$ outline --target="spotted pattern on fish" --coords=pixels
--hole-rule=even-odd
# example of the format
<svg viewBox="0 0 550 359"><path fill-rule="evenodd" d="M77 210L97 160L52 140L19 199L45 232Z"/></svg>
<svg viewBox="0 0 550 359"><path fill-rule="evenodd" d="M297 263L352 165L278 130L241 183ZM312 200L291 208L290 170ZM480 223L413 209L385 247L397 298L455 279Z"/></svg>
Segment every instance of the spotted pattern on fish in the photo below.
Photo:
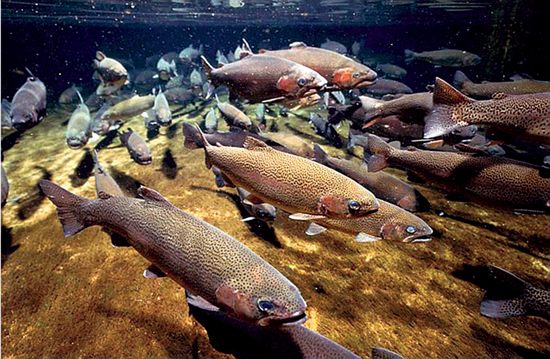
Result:
<svg viewBox="0 0 550 359"><path fill-rule="evenodd" d="M284 331L288 333L292 337L293 341L297 343L303 355L303 358L328 359L359 359L360 357L337 343L317 333L302 326L291 326L293 327L283 328Z"/></svg>

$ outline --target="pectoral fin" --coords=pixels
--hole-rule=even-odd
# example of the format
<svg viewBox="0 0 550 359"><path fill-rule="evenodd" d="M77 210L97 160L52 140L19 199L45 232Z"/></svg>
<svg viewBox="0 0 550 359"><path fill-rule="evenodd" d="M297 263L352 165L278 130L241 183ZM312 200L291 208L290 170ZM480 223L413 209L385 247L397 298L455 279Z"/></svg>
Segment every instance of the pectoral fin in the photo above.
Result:
<svg viewBox="0 0 550 359"><path fill-rule="evenodd" d="M322 215L316 215L300 213L294 213L289 216L289 219L295 220L306 221L314 220L319 219L325 219L326 217Z"/></svg>
<svg viewBox="0 0 550 359"><path fill-rule="evenodd" d="M201 309L214 312L220 310L219 308L212 304L202 297L192 294L187 290L185 291L186 295L186 299L188 304L192 306L197 307Z"/></svg>
<svg viewBox="0 0 550 359"><path fill-rule="evenodd" d="M152 264L144 271L143 276L148 279L155 279L165 277L167 276L164 272L153 264Z"/></svg>
<svg viewBox="0 0 550 359"><path fill-rule="evenodd" d="M356 241L360 243L373 242L381 240L381 238L370 235L363 232L359 232L361 233L358 233L355 239Z"/></svg>
<svg viewBox="0 0 550 359"><path fill-rule="evenodd" d="M312 236L320 234L328 230L324 227L315 223L311 223L305 233L310 236Z"/></svg>

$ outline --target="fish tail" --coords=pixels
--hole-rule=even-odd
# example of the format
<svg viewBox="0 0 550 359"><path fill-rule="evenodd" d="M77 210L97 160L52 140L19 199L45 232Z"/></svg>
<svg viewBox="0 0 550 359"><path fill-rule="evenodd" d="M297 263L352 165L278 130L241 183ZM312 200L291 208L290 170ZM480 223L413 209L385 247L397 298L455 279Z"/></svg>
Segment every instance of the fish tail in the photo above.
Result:
<svg viewBox="0 0 550 359"><path fill-rule="evenodd" d="M381 170L387 167L388 165L387 159L391 154L394 149L387 143L377 136L369 134L367 138L367 145L365 148L365 159L367 162L369 172L376 172Z"/></svg>
<svg viewBox="0 0 550 359"><path fill-rule="evenodd" d="M183 123L184 145L185 148L191 149L202 148L204 147L204 143L196 127L189 123Z"/></svg>
<svg viewBox="0 0 550 359"><path fill-rule="evenodd" d="M511 273L495 266L489 266L490 278L497 282L493 289L489 289L486 293L483 300L480 305L480 313L486 317L495 318L506 318L516 316L527 315L527 310L526 305L528 301L526 297L526 290L531 286L528 283Z"/></svg>
<svg viewBox="0 0 550 359"><path fill-rule="evenodd" d="M416 54L414 51L407 49L405 49L404 52L405 58L405 62L408 64L413 61L414 61Z"/></svg>
<svg viewBox="0 0 550 359"><path fill-rule="evenodd" d="M57 208L58 217L63 227L65 237L71 236L79 232L88 226L79 215L78 207L90 201L87 199L76 195L66 190L54 183L48 180L40 180L39 185L42 191L52 202Z"/></svg>
<svg viewBox="0 0 550 359"><path fill-rule="evenodd" d="M453 78L453 85L456 87L461 89L464 85L466 83L470 83L471 81L462 71L458 70L457 70Z"/></svg>
<svg viewBox="0 0 550 359"><path fill-rule="evenodd" d="M327 157L327 153L322 149L320 145L316 144L314 146L314 160L322 164L326 163Z"/></svg>

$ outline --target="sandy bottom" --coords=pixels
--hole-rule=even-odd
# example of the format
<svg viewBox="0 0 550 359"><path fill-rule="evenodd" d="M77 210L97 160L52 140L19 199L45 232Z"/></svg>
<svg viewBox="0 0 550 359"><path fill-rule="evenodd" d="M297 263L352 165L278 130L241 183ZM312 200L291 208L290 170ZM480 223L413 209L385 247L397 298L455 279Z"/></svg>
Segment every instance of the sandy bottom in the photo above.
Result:
<svg viewBox="0 0 550 359"><path fill-rule="evenodd" d="M101 162L131 194L139 183L158 190L178 207L215 225L241 241L277 268L299 287L308 304L308 321L304 324L364 357L369 357L371 348L377 346L394 350L409 358L446 357L528 357L549 355L550 325L541 318L525 317L497 320L482 317L478 311L484 291L464 278L469 276L463 265L495 264L539 285L549 280L550 237L549 216L517 215L472 204L447 200L441 193L427 187L417 186L431 201L433 210L420 214L436 231L433 242L412 245L382 241L370 244L356 244L352 236L332 231L313 237L303 234L308 224L291 221L282 213L274 224L276 240L267 241L254 234L241 218L230 189L217 190L211 173L205 168L203 150L188 150L183 147L181 122L202 119L194 114L179 117L173 129L162 128L160 136L148 142L154 155L153 164L144 167L134 163L117 138L99 153ZM4 166L10 181L9 199L2 212L2 355L7 358L47 357L52 358L106 357L113 358L210 358L227 357L210 346L206 331L189 316L182 288L169 279L147 280L141 274L149 263L131 248L113 248L107 235L98 227L92 227L71 238L64 238L53 205L36 189L40 178L48 178L75 193L90 198L96 196L88 149L71 150L64 143L66 112L51 112L44 122L26 133L13 147L4 153ZM281 130L285 122L308 134L304 138L326 144L304 121L292 116L279 122ZM128 126L145 136L141 118L134 118ZM330 154L344 153L332 148ZM403 177L403 172L391 171Z"/></svg>

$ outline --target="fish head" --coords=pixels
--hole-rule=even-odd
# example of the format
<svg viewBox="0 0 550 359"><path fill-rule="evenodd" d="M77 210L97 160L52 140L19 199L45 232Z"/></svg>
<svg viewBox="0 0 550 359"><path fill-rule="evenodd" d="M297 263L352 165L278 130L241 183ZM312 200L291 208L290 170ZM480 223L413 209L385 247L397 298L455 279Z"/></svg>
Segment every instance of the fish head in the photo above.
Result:
<svg viewBox="0 0 550 359"><path fill-rule="evenodd" d="M66 135L66 142L68 146L72 149L77 149L81 148L87 143L88 139L88 134L84 131L76 131L68 130L67 134Z"/></svg>
<svg viewBox="0 0 550 359"><path fill-rule="evenodd" d="M368 67L358 63L357 63L352 66L340 68L333 73L331 83L341 89L363 88L371 85L375 83L377 77L377 73L373 70Z"/></svg>
<svg viewBox="0 0 550 359"><path fill-rule="evenodd" d="M478 65L481 61L481 57L475 54L470 53L466 53L464 57L464 65L469 66L473 66Z"/></svg>
<svg viewBox="0 0 550 359"><path fill-rule="evenodd" d="M273 206L269 204L265 203L261 203L263 204L259 204L253 205L252 210L255 218L259 219L260 220L269 224L274 222L273 221L275 220L277 213L277 209Z"/></svg>
<svg viewBox="0 0 550 359"><path fill-rule="evenodd" d="M144 165L146 165L152 163L152 156L148 148L144 146L139 145L134 149L133 154L133 156L137 163Z"/></svg>
<svg viewBox="0 0 550 359"><path fill-rule="evenodd" d="M362 217L379 209L379 203L372 193L366 190L364 191L367 193L362 193L357 195L352 198L345 198L347 197L332 194L326 195L321 197L319 202L318 211L323 215L333 218L353 218Z"/></svg>
<svg viewBox="0 0 550 359"><path fill-rule="evenodd" d="M31 124L38 122L38 116L35 110L30 112L28 108L26 109L21 106L13 105L10 115L12 124L14 128L18 131L23 131L27 129L33 125Z"/></svg>
<svg viewBox="0 0 550 359"><path fill-rule="evenodd" d="M430 236L434 233L431 227L418 217L407 212L403 212L402 214L394 217L381 228L381 237L384 239L405 242L405 243L426 242L431 240Z"/></svg>
<svg viewBox="0 0 550 359"><path fill-rule="evenodd" d="M302 97L309 96L326 86L327 80L315 71L304 66L297 64L292 67L288 73L280 77L277 83L277 87L291 97Z"/></svg>
<svg viewBox="0 0 550 359"><path fill-rule="evenodd" d="M156 110L156 120L158 124L163 126L167 126L171 124L172 118L171 111L167 108L162 107Z"/></svg>

